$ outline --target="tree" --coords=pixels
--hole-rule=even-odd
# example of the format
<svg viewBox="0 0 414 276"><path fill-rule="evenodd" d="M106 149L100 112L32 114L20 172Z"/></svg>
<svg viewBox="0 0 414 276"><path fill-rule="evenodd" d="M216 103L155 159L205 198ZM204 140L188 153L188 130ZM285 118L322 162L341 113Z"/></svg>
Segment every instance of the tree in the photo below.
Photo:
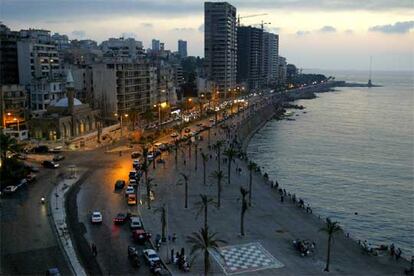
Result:
<svg viewBox="0 0 414 276"><path fill-rule="evenodd" d="M22 148L20 144L19 145L17 141L15 138L5 134L0 134L0 145L1 159L2 163L4 163L7 157L7 152L16 153L21 152Z"/></svg>
<svg viewBox="0 0 414 276"><path fill-rule="evenodd" d="M173 127L176 132L178 132L180 139L181 141L182 137L182 133L183 129L187 126L185 125L187 124L181 123L179 124L178 124Z"/></svg>
<svg viewBox="0 0 414 276"><path fill-rule="evenodd" d="M247 212L248 206L246 199L247 194L249 194L249 193L245 188L241 187L240 186L241 200L242 204L241 209L241 213L240 228L240 232L241 236L243 236L245 235L244 230L244 217L246 210Z"/></svg>
<svg viewBox="0 0 414 276"><path fill-rule="evenodd" d="M152 111L150 110L148 110L144 113L143 113L142 117L145 121L147 125L148 124L152 121L154 120L154 115Z"/></svg>
<svg viewBox="0 0 414 276"><path fill-rule="evenodd" d="M220 208L221 206L221 195L222 187L221 183L224 177L224 173L221 171L214 171L211 176L212 177L217 180L217 207Z"/></svg>
<svg viewBox="0 0 414 276"><path fill-rule="evenodd" d="M188 157L190 161L191 159L191 149L192 143L191 138L190 141L189 139L187 143L188 145Z"/></svg>
<svg viewBox="0 0 414 276"><path fill-rule="evenodd" d="M331 219L330 218L326 218L326 225L319 230L325 232L328 234L328 238L327 257L326 266L324 270L324 271L329 272L330 258L331 246L331 242L333 238L333 235L341 230L340 226L339 226L337 221L331 221Z"/></svg>
<svg viewBox="0 0 414 276"><path fill-rule="evenodd" d="M216 150L218 163L218 171L222 170L221 169L221 148L223 147L224 143L224 141L222 140L218 140L213 146L214 149Z"/></svg>
<svg viewBox="0 0 414 276"><path fill-rule="evenodd" d="M254 170L256 170L257 166L257 164L251 161L250 161L248 165L249 175L249 206L251 206L251 202L252 200L251 201L252 189L252 175Z"/></svg>
<svg viewBox="0 0 414 276"><path fill-rule="evenodd" d="M208 225L208 206L214 204L214 203L213 199L204 194L200 194L200 196L201 200L199 202L195 203L195 207L197 208L197 218L203 211L204 215L204 228L207 229Z"/></svg>
<svg viewBox="0 0 414 276"><path fill-rule="evenodd" d="M197 171L198 155L198 143L196 142L194 142L194 148L195 164L195 171Z"/></svg>
<svg viewBox="0 0 414 276"><path fill-rule="evenodd" d="M208 228L201 228L200 232L193 232L191 236L187 236L187 243L191 244L191 248L190 255L193 261L201 252L204 256L204 275L207 276L211 264L210 261L210 253L213 252L220 256L219 247L219 243L226 244L225 240L216 239L217 233L209 234L208 232Z"/></svg>
<svg viewBox="0 0 414 276"><path fill-rule="evenodd" d="M206 163L209 159L208 155L204 153L201 153L201 155L203 163L203 184L206 185Z"/></svg>
<svg viewBox="0 0 414 276"><path fill-rule="evenodd" d="M165 241L166 239L166 232L167 216L165 204L162 205L162 206L156 209L155 210L156 214L157 212L161 213L161 217L160 217L162 229L162 240Z"/></svg>
<svg viewBox="0 0 414 276"><path fill-rule="evenodd" d="M156 140L153 136L148 136L146 139L147 145L148 143L149 148L151 148L152 152L153 159L152 160L153 169L155 169L156 168L155 155L154 145Z"/></svg>
<svg viewBox="0 0 414 276"><path fill-rule="evenodd" d="M238 152L232 147L230 147L224 151L224 155L228 158L228 176L227 174L228 180L228 184L230 184L231 170L231 166L232 162L235 158L236 157Z"/></svg>
<svg viewBox="0 0 414 276"><path fill-rule="evenodd" d="M151 209L151 197L152 187L156 185L153 183L154 179L152 178L148 178L146 182L147 201L147 205L148 209Z"/></svg>
<svg viewBox="0 0 414 276"><path fill-rule="evenodd" d="M178 139L176 139L174 140L175 150L175 161L177 167L178 159L178 152L180 143Z"/></svg>
<svg viewBox="0 0 414 276"><path fill-rule="evenodd" d="M185 186L185 204L184 208L188 208L188 186L189 176L183 173L180 173L181 177L182 177L182 181L180 181L176 184L180 185L184 184Z"/></svg>

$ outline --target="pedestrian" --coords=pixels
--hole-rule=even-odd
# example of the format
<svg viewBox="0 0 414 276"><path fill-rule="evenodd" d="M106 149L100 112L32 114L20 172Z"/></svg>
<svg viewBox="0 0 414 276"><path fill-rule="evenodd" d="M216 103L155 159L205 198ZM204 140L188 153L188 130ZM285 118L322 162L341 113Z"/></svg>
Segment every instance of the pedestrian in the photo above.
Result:
<svg viewBox="0 0 414 276"><path fill-rule="evenodd" d="M395 254L395 245L392 243L390 247L390 256L392 256L392 258Z"/></svg>
<svg viewBox="0 0 414 276"><path fill-rule="evenodd" d="M396 251L396 260L398 261L402 254L402 251L399 247Z"/></svg>
<svg viewBox="0 0 414 276"><path fill-rule="evenodd" d="M172 240L172 242L175 242L177 238L176 233L173 233Z"/></svg>
<svg viewBox="0 0 414 276"><path fill-rule="evenodd" d="M95 244L93 242L91 246L93 256L96 257L97 255L97 248Z"/></svg>
<svg viewBox="0 0 414 276"><path fill-rule="evenodd" d="M282 194L280 199L283 204L284 201L284 196Z"/></svg>
<svg viewBox="0 0 414 276"><path fill-rule="evenodd" d="M183 159L183 163L185 167L186 164L186 159Z"/></svg>

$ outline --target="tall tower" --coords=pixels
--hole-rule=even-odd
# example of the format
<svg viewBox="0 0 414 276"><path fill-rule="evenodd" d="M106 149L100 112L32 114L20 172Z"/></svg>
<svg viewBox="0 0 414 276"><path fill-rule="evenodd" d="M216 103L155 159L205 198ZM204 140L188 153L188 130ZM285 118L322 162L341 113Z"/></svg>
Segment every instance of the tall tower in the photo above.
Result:
<svg viewBox="0 0 414 276"><path fill-rule="evenodd" d="M226 98L228 91L236 85L237 55L237 46L236 9L235 7L226 2L205 2L205 33L205 68L208 79L215 82L217 88L222 98Z"/></svg>
<svg viewBox="0 0 414 276"><path fill-rule="evenodd" d="M178 40L178 52L181 58L183 58L187 57L187 41L182 40Z"/></svg>

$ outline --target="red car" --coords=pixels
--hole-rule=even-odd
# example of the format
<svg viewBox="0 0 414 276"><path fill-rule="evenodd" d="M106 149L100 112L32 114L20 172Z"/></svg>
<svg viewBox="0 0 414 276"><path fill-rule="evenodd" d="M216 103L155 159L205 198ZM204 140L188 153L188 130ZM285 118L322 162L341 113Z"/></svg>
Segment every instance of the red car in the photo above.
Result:
<svg viewBox="0 0 414 276"><path fill-rule="evenodd" d="M124 224L129 218L128 214L122 213L118 213L116 217L113 219L113 223L116 224Z"/></svg>
<svg viewBox="0 0 414 276"><path fill-rule="evenodd" d="M144 243L151 238L151 234L146 232L146 231L142 229L132 230L132 236L135 242L142 243Z"/></svg>

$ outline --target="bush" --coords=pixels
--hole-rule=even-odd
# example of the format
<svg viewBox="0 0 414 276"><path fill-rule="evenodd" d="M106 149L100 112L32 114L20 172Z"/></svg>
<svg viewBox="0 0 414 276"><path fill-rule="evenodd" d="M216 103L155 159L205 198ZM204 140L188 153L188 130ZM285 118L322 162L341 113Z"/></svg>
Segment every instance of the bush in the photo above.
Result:
<svg viewBox="0 0 414 276"><path fill-rule="evenodd" d="M7 158L3 163L0 171L1 183L2 190L5 186L12 185L24 178L29 174L30 170L30 169L25 166L24 163L19 160L15 158Z"/></svg>

